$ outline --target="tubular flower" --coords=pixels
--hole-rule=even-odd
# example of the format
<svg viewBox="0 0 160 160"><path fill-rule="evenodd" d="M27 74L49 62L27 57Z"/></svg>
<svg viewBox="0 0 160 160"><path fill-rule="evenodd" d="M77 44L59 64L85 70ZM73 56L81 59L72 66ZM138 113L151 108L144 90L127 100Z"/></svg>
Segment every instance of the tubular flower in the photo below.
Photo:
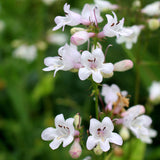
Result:
<svg viewBox="0 0 160 160"><path fill-rule="evenodd" d="M59 48L58 53L59 56L53 57L48 57L44 59L44 63L47 67L42 70L47 71L55 70L54 75L55 76L57 71L59 70L63 70L65 71L73 69L79 69L81 65L80 63L81 55L77 50L76 46L72 45L65 44L63 47Z"/></svg>
<svg viewBox="0 0 160 160"><path fill-rule="evenodd" d="M123 119L123 125L130 129L135 136L143 141L143 142L148 143L152 143L152 139L151 138L155 137L157 134L158 133L154 130L150 128L151 122L152 124L152 120L149 116L145 115L142 115L145 111L144 107L141 105L137 105L132 107L125 112L123 114L124 118Z"/></svg>
<svg viewBox="0 0 160 160"><path fill-rule="evenodd" d="M117 37L116 41L118 44L125 43L125 46L127 49L131 49L133 45L133 44L137 43L138 37L141 31L144 27L143 25L135 25L131 27L124 27L124 28L132 30L132 34L128 36L122 36L124 35Z"/></svg>
<svg viewBox="0 0 160 160"><path fill-rule="evenodd" d="M81 59L81 63L83 67L80 68L78 74L80 79L83 80L87 79L92 73L93 80L97 83L101 83L103 79L103 75L101 74L108 74L112 73L114 68L112 63L104 63L105 58L103 53L101 49L99 48L96 49L92 51L94 52L90 53L89 51L84 51L82 54Z"/></svg>
<svg viewBox="0 0 160 160"><path fill-rule="evenodd" d="M103 97L104 95L104 100L107 105L106 107L106 111L108 108L108 110L112 110L112 106L118 99L118 93L125 97L125 95L126 97L128 93L126 91L122 91L122 93L119 88L116 84L111 84L113 85L109 86L105 84L103 84L102 87L102 91L101 93Z"/></svg>
<svg viewBox="0 0 160 160"><path fill-rule="evenodd" d="M106 15L108 22L104 27L103 30L104 35L108 37L112 37L116 36L118 37L119 35L128 36L131 34L132 34L132 30L128 29L123 27L124 23L124 18L123 18L119 21L118 22L117 17L115 13L113 12L112 12L114 16L113 18L111 15L107 14Z"/></svg>
<svg viewBox="0 0 160 160"><path fill-rule="evenodd" d="M64 8L63 8L66 15L65 17L63 16L59 16L55 17L55 20L54 20L56 24L56 25L53 29L53 31L57 30L62 27L63 27L62 30L64 31L65 24L66 25L71 26L75 26L81 23L80 18L81 20L81 15L70 10L70 5L69 5L66 3L65 2Z"/></svg>
<svg viewBox="0 0 160 160"><path fill-rule="evenodd" d="M89 150L93 149L96 145L100 145L100 148L105 152L109 150L110 148L109 142L112 143L119 145L122 145L123 141L120 135L116 133L112 132L114 128L113 124L110 118L109 117L105 117L101 122L96 119L92 118L90 121L90 125L89 130L91 134L92 135L88 137L86 145L88 150Z"/></svg>
<svg viewBox="0 0 160 160"><path fill-rule="evenodd" d="M65 120L63 114L60 114L55 117L55 124L56 128L50 127L46 129L42 132L41 137L43 140L48 141L52 140L52 141L49 146L54 150L58 148L63 141L63 147L65 147L71 143L73 141L74 137L74 128L73 123L74 119L72 118L67 118L69 119Z"/></svg>

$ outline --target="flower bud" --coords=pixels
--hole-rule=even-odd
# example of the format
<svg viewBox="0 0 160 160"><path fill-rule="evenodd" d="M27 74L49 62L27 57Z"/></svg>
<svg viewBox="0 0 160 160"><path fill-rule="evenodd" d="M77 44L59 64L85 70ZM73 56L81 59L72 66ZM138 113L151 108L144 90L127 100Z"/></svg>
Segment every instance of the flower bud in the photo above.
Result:
<svg viewBox="0 0 160 160"><path fill-rule="evenodd" d="M100 146L100 144L98 144L94 149L94 153L97 155L101 155L103 152Z"/></svg>
<svg viewBox="0 0 160 160"><path fill-rule="evenodd" d="M130 138L130 134L127 128L123 126L120 131L120 136L121 136L123 140L128 140Z"/></svg>
<svg viewBox="0 0 160 160"><path fill-rule="evenodd" d="M69 151L69 153L73 159L75 159L79 158L82 152L82 149L79 143L79 138L76 138Z"/></svg>
<svg viewBox="0 0 160 160"><path fill-rule="evenodd" d="M81 45L88 41L90 37L94 36L96 34L94 33L89 33L85 31L80 31L78 32L77 32L71 36L71 43L75 45Z"/></svg>
<svg viewBox="0 0 160 160"><path fill-rule="evenodd" d="M128 70L132 68L133 66L133 62L130 60L123 60L121 61L120 61L114 64L114 71L119 71L120 72Z"/></svg>
<svg viewBox="0 0 160 160"><path fill-rule="evenodd" d="M77 113L74 117L74 123L76 128L80 128L79 127L81 124L81 118L79 113Z"/></svg>
<svg viewBox="0 0 160 160"><path fill-rule="evenodd" d="M132 3L132 7L136 9L141 7L141 1L140 0L136 0Z"/></svg>
<svg viewBox="0 0 160 160"><path fill-rule="evenodd" d="M85 31L86 29L78 27L75 27L70 30L71 35L75 34L77 32L81 31Z"/></svg>
<svg viewBox="0 0 160 160"><path fill-rule="evenodd" d="M114 149L114 153L115 155L120 157L121 156L123 155L123 151L121 147L117 146L115 146Z"/></svg>
<svg viewBox="0 0 160 160"><path fill-rule="evenodd" d="M160 27L160 23L158 19L149 19L148 22L148 26L150 30L155 30L159 28Z"/></svg>

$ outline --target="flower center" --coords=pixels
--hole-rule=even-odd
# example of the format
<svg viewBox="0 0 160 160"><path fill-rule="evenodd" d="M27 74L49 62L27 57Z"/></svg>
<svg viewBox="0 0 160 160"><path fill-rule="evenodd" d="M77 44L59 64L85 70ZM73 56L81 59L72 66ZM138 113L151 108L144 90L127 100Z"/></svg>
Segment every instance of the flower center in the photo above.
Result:
<svg viewBox="0 0 160 160"><path fill-rule="evenodd" d="M105 141L106 129L106 127L102 127L104 128L99 128L97 129L97 133L98 137L99 137L103 140L101 141Z"/></svg>
<svg viewBox="0 0 160 160"><path fill-rule="evenodd" d="M58 135L57 139L60 139L68 136L70 133L69 127L68 127L64 125L60 125L59 123L58 127L59 137Z"/></svg>
<svg viewBox="0 0 160 160"><path fill-rule="evenodd" d="M92 59L88 59L88 62L90 62L90 67L91 69L95 69L97 66L95 62L96 62L96 58Z"/></svg>

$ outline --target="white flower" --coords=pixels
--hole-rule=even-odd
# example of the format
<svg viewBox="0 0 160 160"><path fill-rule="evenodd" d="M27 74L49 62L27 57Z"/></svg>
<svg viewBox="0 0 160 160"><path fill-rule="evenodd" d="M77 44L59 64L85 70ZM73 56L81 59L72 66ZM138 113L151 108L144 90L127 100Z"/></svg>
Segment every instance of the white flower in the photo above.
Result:
<svg viewBox="0 0 160 160"><path fill-rule="evenodd" d="M66 71L68 70L75 69L79 69L81 67L80 58L81 60L81 55L77 50L76 46L72 45L65 44L63 47L59 48L58 52L59 56L53 57L48 57L44 59L44 63L47 67L42 70L47 71L55 70L54 75L55 76L57 71L60 70Z"/></svg>
<svg viewBox="0 0 160 160"><path fill-rule="evenodd" d="M123 114L124 118L123 119L123 125L130 129L136 137L142 140L143 142L148 143L152 143L152 142L151 138L156 136L157 134L158 133L154 130L150 128L150 126L152 122L151 118L150 117L146 115L142 115L145 111L144 107L141 105L138 105L134 106L129 109L125 112Z"/></svg>
<svg viewBox="0 0 160 160"><path fill-rule="evenodd" d="M154 2L150 4L149 4L142 9L141 12L149 16L151 16L160 15L160 1L155 1L157 2Z"/></svg>
<svg viewBox="0 0 160 160"><path fill-rule="evenodd" d="M64 28L61 30L64 30L65 25L74 26L75 26L81 23L80 18L81 20L81 15L78 14L70 10L70 5L66 5L68 4L66 2L64 6L64 11L66 15L65 17L63 16L57 16L55 19L55 23L58 25L54 27L53 30L53 31L57 30L62 27Z"/></svg>
<svg viewBox="0 0 160 160"><path fill-rule="evenodd" d="M106 15L108 22L104 27L103 29L104 35L108 37L112 37L116 36L118 37L119 35L128 36L133 32L129 29L127 29L123 27L124 23L124 18L123 18L119 21L118 22L117 17L115 13L113 12L112 12L114 16L113 18L111 15L107 14Z"/></svg>
<svg viewBox="0 0 160 160"><path fill-rule="evenodd" d="M37 49L35 45L28 45L24 44L20 46L14 50L13 55L14 57L27 60L28 62L32 62L37 56Z"/></svg>
<svg viewBox="0 0 160 160"><path fill-rule="evenodd" d="M60 114L55 117L55 124L56 128L50 127L46 129L42 132L41 137L43 140L48 141L53 140L50 144L49 146L54 150L58 148L63 141L63 147L65 147L71 143L73 141L74 137L74 128L73 123L74 119L72 118L67 118L69 119L65 120L63 114Z"/></svg>
<svg viewBox="0 0 160 160"><path fill-rule="evenodd" d="M157 102L155 101L160 102L160 82L156 81L153 81L149 89L149 99L153 102Z"/></svg>
<svg viewBox="0 0 160 160"><path fill-rule="evenodd" d="M79 69L78 75L81 80L85 80L86 79L92 74L92 76L93 80L97 83L101 83L103 79L103 74L108 74L112 73L114 68L112 63L104 63L105 58L103 53L101 49L100 48L96 48L91 54L89 51L84 51L82 54L81 59L81 63L83 67Z"/></svg>
<svg viewBox="0 0 160 160"><path fill-rule="evenodd" d="M107 108L110 110L112 110L112 107L113 103L117 101L118 99L118 93L121 93L123 97L127 96L128 92L127 94L127 91L120 91L120 89L116 84L112 84L111 86L104 84L102 86L102 91L101 93L103 97L104 95L104 100L107 105Z"/></svg>
<svg viewBox="0 0 160 160"><path fill-rule="evenodd" d="M125 60L120 61L114 64L114 71L118 71L121 72L126 71L132 68L133 66L133 62L130 60L125 59Z"/></svg>
<svg viewBox="0 0 160 160"><path fill-rule="evenodd" d="M91 134L92 135L88 137L86 145L88 150L89 150L93 149L96 145L100 144L101 149L105 152L109 150L110 148L110 146L109 142L112 143L114 143L118 145L122 145L123 141L120 135L116 133L112 132L114 128L113 124L110 118L109 117L105 117L101 122L93 118L90 121L90 125L89 130Z"/></svg>
<svg viewBox="0 0 160 160"><path fill-rule="evenodd" d="M132 32L132 34L128 36L124 36L122 35L118 37L117 37L116 41L118 44L125 43L125 45L127 49L131 49L133 44L136 43L137 43L138 37L141 31L144 27L143 25L135 25L131 27L123 27L126 29L130 29Z"/></svg>
<svg viewBox="0 0 160 160"><path fill-rule="evenodd" d="M81 23L85 25L89 25L91 23L99 23L103 21L103 19L100 15L100 11L99 11L98 7L97 7L94 5L85 4L82 11L81 16L82 16L81 19Z"/></svg>
<svg viewBox="0 0 160 160"><path fill-rule="evenodd" d="M118 5L112 4L108 1L100 0L94 0L95 5L99 8L100 11L113 10L117 9L118 7Z"/></svg>

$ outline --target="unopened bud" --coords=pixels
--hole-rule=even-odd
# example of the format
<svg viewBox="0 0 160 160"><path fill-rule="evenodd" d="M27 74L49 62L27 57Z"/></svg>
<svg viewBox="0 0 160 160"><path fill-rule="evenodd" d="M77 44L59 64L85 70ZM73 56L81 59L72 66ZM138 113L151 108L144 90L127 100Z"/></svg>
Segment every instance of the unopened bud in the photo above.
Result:
<svg viewBox="0 0 160 160"><path fill-rule="evenodd" d="M130 138L130 134L128 129L127 128L123 126L120 131L120 136L121 136L123 140L128 140Z"/></svg>
<svg viewBox="0 0 160 160"><path fill-rule="evenodd" d="M75 159L79 158L82 152L82 149L79 143L79 138L75 139L75 140L71 147L69 151L70 156L74 159Z"/></svg>
<svg viewBox="0 0 160 160"><path fill-rule="evenodd" d="M81 45L88 41L90 37L92 37L96 34L94 33L89 33L85 31L80 31L78 32L77 32L71 36L71 43L75 45Z"/></svg>
<svg viewBox="0 0 160 160"><path fill-rule="evenodd" d="M141 7L141 1L139 0L135 0L132 4L133 8L135 8L136 9Z"/></svg>
<svg viewBox="0 0 160 160"><path fill-rule="evenodd" d="M123 155L123 151L121 147L117 146L114 148L114 153L115 155L120 157L121 156Z"/></svg>
<svg viewBox="0 0 160 160"><path fill-rule="evenodd" d="M114 73L112 72L108 74L106 74L102 72L102 74L104 78L108 78L112 77Z"/></svg>
<svg viewBox="0 0 160 160"><path fill-rule="evenodd" d="M77 113L74 117L74 123L76 128L79 128L81 124L81 118L79 113Z"/></svg>
<svg viewBox="0 0 160 160"><path fill-rule="evenodd" d="M47 46L47 43L43 41L39 41L39 43L38 41L36 45L38 49L42 51L46 50Z"/></svg>
<svg viewBox="0 0 160 160"><path fill-rule="evenodd" d="M160 27L160 23L159 19L149 19L148 22L148 26L150 30L155 30L159 28Z"/></svg>
<svg viewBox="0 0 160 160"><path fill-rule="evenodd" d="M86 31L86 29L78 27L75 27L70 30L71 35L75 34L77 32L82 31Z"/></svg>
<svg viewBox="0 0 160 160"><path fill-rule="evenodd" d="M101 155L103 152L101 148L100 149L100 144L98 144L94 149L94 153L97 155Z"/></svg>
<svg viewBox="0 0 160 160"><path fill-rule="evenodd" d="M120 61L114 64L114 71L119 71L120 72L128 70L132 68L133 66L133 62L130 60L123 60L121 61Z"/></svg>

